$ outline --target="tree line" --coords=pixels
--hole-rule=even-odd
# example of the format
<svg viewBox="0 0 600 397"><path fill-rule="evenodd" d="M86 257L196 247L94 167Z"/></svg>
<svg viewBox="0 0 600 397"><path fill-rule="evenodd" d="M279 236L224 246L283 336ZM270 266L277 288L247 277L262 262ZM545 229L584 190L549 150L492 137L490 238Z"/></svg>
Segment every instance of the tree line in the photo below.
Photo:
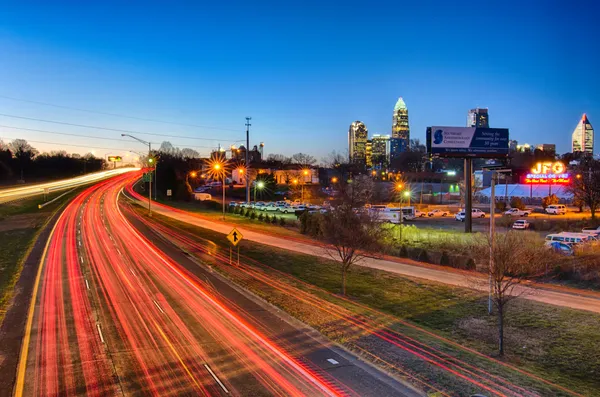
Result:
<svg viewBox="0 0 600 397"><path fill-rule="evenodd" d="M86 173L99 171L103 169L104 165L104 159L98 158L90 153L84 155L76 154L68 154L65 150L47 152L41 153L24 139L16 139L7 143L0 140L0 183L15 183L19 181L25 181L45 179L58 179L72 177Z"/></svg>

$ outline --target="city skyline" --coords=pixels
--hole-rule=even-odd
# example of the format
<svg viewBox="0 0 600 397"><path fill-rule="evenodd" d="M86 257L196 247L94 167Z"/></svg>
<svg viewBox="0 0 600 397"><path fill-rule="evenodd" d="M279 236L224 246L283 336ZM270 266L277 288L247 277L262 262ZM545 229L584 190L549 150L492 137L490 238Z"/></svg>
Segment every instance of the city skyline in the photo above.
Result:
<svg viewBox="0 0 600 397"><path fill-rule="evenodd" d="M139 135L158 144L165 139L180 147L191 147L206 156L213 147L244 143L246 116L252 116L251 143L267 142L266 154L304 152L321 159L333 151L346 152L345 130L351 120L362 120L374 133L389 134L389 109L400 94L410 105L410 136L423 141L427 125L463 125L466 110L486 106L493 114L493 125L511 128L511 138L523 142L536 142L540 133L562 153L570 151L573 122L584 112L592 119L600 113L599 78L594 70L599 29L589 12L583 15L574 8L557 5L540 14L534 4L519 4L520 14L509 12L510 6L480 5L471 23L441 34L433 30L402 36L402 51L390 54L389 49L397 45L398 36L390 26L396 11L403 10L406 32L417 31L432 21L456 22L471 8L466 4L367 6L356 4L330 8L272 4L253 5L166 7L150 2L144 15L133 5L115 5L120 13L104 12L102 7L39 4L35 9L18 3L5 7L7 17L0 31L0 47L7 62L0 63L0 138L25 138L40 150L61 150L82 153L93 150L100 156L119 150L142 150L138 143L122 141L119 132L48 123L43 120L173 136ZM462 57L473 31L490 26L510 26L510 32L487 31L485 57ZM344 28L349 15L365 15L365 27L359 32ZM588 62L575 63L567 61L580 52L593 58ZM52 134L46 131L93 136L97 138ZM302 138L289 145L289 137L301 134ZM293 121L301 113L303 128ZM575 23L582 29L567 29Z"/></svg>

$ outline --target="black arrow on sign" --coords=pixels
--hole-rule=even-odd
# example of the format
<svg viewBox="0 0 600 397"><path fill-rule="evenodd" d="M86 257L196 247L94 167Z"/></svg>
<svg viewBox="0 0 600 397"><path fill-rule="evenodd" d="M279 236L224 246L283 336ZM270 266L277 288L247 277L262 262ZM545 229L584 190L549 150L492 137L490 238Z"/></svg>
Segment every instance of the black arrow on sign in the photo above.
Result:
<svg viewBox="0 0 600 397"><path fill-rule="evenodd" d="M237 232L234 232L233 235L234 241L235 243L238 239L237 236Z"/></svg>

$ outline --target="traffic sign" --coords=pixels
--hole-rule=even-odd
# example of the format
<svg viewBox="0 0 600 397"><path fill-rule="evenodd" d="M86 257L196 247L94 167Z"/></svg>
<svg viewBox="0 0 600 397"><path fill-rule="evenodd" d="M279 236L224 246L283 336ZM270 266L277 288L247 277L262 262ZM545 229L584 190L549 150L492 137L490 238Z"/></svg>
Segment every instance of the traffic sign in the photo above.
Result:
<svg viewBox="0 0 600 397"><path fill-rule="evenodd" d="M235 228L233 228L231 232L227 235L227 239L230 241L233 246L237 246L242 239L243 239L243 235Z"/></svg>
<svg viewBox="0 0 600 397"><path fill-rule="evenodd" d="M143 182L150 182L153 176L153 174L152 172L148 172L143 174Z"/></svg>
<svg viewBox="0 0 600 397"><path fill-rule="evenodd" d="M172 196L172 189L167 189L166 195L169 197Z"/></svg>

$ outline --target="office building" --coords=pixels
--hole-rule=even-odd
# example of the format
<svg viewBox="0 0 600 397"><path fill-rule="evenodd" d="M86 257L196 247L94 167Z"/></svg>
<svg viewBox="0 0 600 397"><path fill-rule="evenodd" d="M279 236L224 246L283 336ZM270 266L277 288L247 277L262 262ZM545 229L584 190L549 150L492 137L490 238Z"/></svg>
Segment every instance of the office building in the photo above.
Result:
<svg viewBox="0 0 600 397"><path fill-rule="evenodd" d="M370 168L371 166L372 168L372 140L367 140L366 147L366 166Z"/></svg>
<svg viewBox="0 0 600 397"><path fill-rule="evenodd" d="M390 152L389 156L390 158L390 162L394 160L399 158L401 153L406 151L408 149L406 140L398 138L393 138L393 137L389 139Z"/></svg>
<svg viewBox="0 0 600 397"><path fill-rule="evenodd" d="M594 133L593 128L585 113L582 117L577 125L572 135L572 153L581 152L587 154L593 155Z"/></svg>
<svg viewBox="0 0 600 397"><path fill-rule="evenodd" d="M363 122L359 121L354 121L350 126L348 134L348 144L349 160L354 163L357 163L362 165L366 165L366 148L368 132L367 128Z"/></svg>
<svg viewBox="0 0 600 397"><path fill-rule="evenodd" d="M409 148L410 138L410 130L409 125L408 110L406 105L401 96L397 102L394 108L393 115L392 134L392 138L400 139L404 142L398 143L398 147L404 151Z"/></svg>
<svg viewBox="0 0 600 397"><path fill-rule="evenodd" d="M474 108L476 109L471 109L468 113L467 123L467 127L489 128L489 116L487 108Z"/></svg>
<svg viewBox="0 0 600 397"><path fill-rule="evenodd" d="M536 150L542 151L551 155L555 154L556 152L556 145L554 144L539 144L537 145L536 146Z"/></svg>
<svg viewBox="0 0 600 397"><path fill-rule="evenodd" d="M373 168L385 168L389 164L390 156L390 135L386 135L374 134L372 137L372 153L371 160Z"/></svg>

